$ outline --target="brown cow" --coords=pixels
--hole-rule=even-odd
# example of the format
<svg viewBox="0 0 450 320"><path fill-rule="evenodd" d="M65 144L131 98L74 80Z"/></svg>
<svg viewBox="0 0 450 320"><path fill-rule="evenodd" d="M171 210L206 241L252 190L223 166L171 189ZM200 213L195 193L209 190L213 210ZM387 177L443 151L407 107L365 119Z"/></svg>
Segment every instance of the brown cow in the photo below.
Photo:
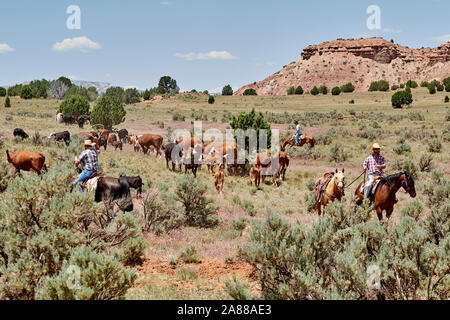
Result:
<svg viewBox="0 0 450 320"><path fill-rule="evenodd" d="M219 194L221 194L223 193L224 175L224 171L223 173L224 168L224 164L223 163L219 166L219 170L217 173L213 174L215 186Z"/></svg>
<svg viewBox="0 0 450 320"><path fill-rule="evenodd" d="M258 189L260 185L260 174L261 170L260 169L256 167L252 167L250 170L250 183L253 187L253 182Z"/></svg>
<svg viewBox="0 0 450 320"><path fill-rule="evenodd" d="M155 148L157 153L157 155L155 156L161 155L162 157L162 149L163 137L159 135L153 134L146 134L137 139L145 155L148 151L151 146Z"/></svg>
<svg viewBox="0 0 450 320"><path fill-rule="evenodd" d="M46 171L48 169L45 165L45 157L43 154L34 152L20 150L13 152L6 150L7 157L7 161L13 165L16 173L20 174L20 170L29 171L31 170L35 172L40 175L42 170Z"/></svg>
<svg viewBox="0 0 450 320"><path fill-rule="evenodd" d="M118 148L122 151L123 149L123 145L122 141L115 141L111 144L115 149L116 152Z"/></svg>
<svg viewBox="0 0 450 320"><path fill-rule="evenodd" d="M101 129L100 131L99 129L99 136L102 137L106 137L104 138L108 139L110 133L109 130L105 129Z"/></svg>
<svg viewBox="0 0 450 320"><path fill-rule="evenodd" d="M113 144L113 142L115 142L119 140L116 134L110 134L107 139L107 140L109 144Z"/></svg>

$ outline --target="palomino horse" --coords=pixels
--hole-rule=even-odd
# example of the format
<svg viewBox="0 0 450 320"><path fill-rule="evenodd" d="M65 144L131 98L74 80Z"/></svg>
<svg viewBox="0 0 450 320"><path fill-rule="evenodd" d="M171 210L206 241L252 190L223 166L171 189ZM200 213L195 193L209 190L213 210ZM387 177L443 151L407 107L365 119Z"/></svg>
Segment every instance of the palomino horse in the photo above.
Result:
<svg viewBox="0 0 450 320"><path fill-rule="evenodd" d="M344 169L339 172L337 168L335 174L329 173L325 174L323 178L316 181L315 196L316 205L318 212L319 217L322 214L321 207L326 207L330 201L332 202L336 199L340 201L344 193L345 182ZM322 180L326 182L325 189L320 196L321 187L322 188L321 184Z"/></svg>
<svg viewBox="0 0 450 320"><path fill-rule="evenodd" d="M406 172L401 172L396 174L381 178L374 197L375 207L379 220L381 221L383 217L382 212L386 209L386 217L389 219L393 211L396 200L396 194L399 189L403 187L406 192L413 198L416 198L416 193L413 178L410 173ZM364 199L364 195L360 189L364 182L361 182L357 188L355 194L359 198L356 202L357 205L361 205Z"/></svg>
<svg viewBox="0 0 450 320"><path fill-rule="evenodd" d="M299 139L299 143L295 146L302 146L305 144L310 144L311 147L314 147L315 143L315 140L313 136L304 135L303 139ZM285 151L285 147L289 144L291 148L292 147L295 145L295 141L294 136L290 136L284 140L281 146L281 151Z"/></svg>

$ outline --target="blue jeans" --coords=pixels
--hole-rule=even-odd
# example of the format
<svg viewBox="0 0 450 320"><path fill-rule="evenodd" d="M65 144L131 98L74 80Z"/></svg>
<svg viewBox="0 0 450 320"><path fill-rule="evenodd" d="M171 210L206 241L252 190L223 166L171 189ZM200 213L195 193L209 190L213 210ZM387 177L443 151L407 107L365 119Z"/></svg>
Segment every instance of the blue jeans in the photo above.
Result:
<svg viewBox="0 0 450 320"><path fill-rule="evenodd" d="M297 145L299 141L298 140L301 134L301 132L297 132L294 138L295 140L295 142Z"/></svg>
<svg viewBox="0 0 450 320"><path fill-rule="evenodd" d="M83 170L77 179L73 182L73 184L74 188L77 184L81 182L82 183L88 180L90 176L94 174L97 171L93 170ZM80 193L82 193L82 188L80 184L78 187Z"/></svg>

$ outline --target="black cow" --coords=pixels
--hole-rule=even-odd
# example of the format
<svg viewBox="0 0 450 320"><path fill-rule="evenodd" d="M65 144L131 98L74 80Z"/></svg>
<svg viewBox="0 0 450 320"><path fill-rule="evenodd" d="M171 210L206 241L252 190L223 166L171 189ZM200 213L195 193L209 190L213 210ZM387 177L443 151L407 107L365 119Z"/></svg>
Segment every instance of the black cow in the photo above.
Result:
<svg viewBox="0 0 450 320"><path fill-rule="evenodd" d="M182 157L181 148L177 143L169 143L164 146L163 147L165 154L166 163L166 167L169 168L168 164L170 160L172 163L172 171L175 171L175 167L178 163L180 172L181 172L181 167L182 163L181 158ZM172 155L173 152L173 157Z"/></svg>
<svg viewBox="0 0 450 320"><path fill-rule="evenodd" d="M67 114L66 114L62 116L63 120L63 121L66 125L69 124L73 124L75 121L75 117L71 115Z"/></svg>
<svg viewBox="0 0 450 320"><path fill-rule="evenodd" d="M201 150L196 152L192 149L191 148L190 157L189 159L188 155L183 155L182 161L185 167L185 174L187 174L187 170L191 170L195 178L196 176L197 170L198 170L201 164L201 160L202 156Z"/></svg>
<svg viewBox="0 0 450 320"><path fill-rule="evenodd" d="M69 143L70 145L70 133L67 131L63 131L65 132L53 133L47 138L58 141L64 141L68 147Z"/></svg>
<svg viewBox="0 0 450 320"><path fill-rule="evenodd" d="M18 136L22 138L22 139L26 139L30 137L29 136L23 129L19 128L15 128L13 133L14 137L17 137Z"/></svg>
<svg viewBox="0 0 450 320"><path fill-rule="evenodd" d="M142 178L139 176L132 177L124 176L121 175L120 178L122 178L126 180L131 188L133 188L137 190L137 196L140 197L142 193L142 186L144 185L142 181Z"/></svg>
<svg viewBox="0 0 450 320"><path fill-rule="evenodd" d="M112 201L119 200L118 205L122 211L129 212L133 210L133 204L130 191L130 186L125 178L120 178L100 177L98 180L96 189L95 194L95 201L99 202L103 201L111 206Z"/></svg>
<svg viewBox="0 0 450 320"><path fill-rule="evenodd" d="M84 126L84 124L86 120L84 116L78 116L77 121L79 128L81 128L81 130Z"/></svg>
<svg viewBox="0 0 450 320"><path fill-rule="evenodd" d="M123 142L124 143L129 142L128 138L128 134L129 135L127 130L126 129L122 129L117 132L118 134L119 140Z"/></svg>

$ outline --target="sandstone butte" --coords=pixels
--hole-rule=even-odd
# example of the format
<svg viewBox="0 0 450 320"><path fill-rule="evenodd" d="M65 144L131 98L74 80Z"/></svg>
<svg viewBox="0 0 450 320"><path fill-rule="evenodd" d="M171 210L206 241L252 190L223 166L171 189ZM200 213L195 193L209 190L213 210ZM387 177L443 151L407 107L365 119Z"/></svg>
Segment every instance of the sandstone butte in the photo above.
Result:
<svg viewBox="0 0 450 320"><path fill-rule="evenodd" d="M420 84L423 81L442 80L450 76L450 41L436 48L411 49L385 40L381 38L368 38L370 39L346 40L340 39L316 45L309 46L304 49L300 59L291 63L276 73L261 81L247 85L236 91L233 95L242 95L245 90L251 88L255 89L258 95L266 96L279 95L287 95L287 88L301 86L307 92L316 86L326 85L330 91L332 87L339 86L351 82L355 87L355 92L362 92L367 91L372 81L385 80L391 85L405 83L409 80L414 80Z"/></svg>

